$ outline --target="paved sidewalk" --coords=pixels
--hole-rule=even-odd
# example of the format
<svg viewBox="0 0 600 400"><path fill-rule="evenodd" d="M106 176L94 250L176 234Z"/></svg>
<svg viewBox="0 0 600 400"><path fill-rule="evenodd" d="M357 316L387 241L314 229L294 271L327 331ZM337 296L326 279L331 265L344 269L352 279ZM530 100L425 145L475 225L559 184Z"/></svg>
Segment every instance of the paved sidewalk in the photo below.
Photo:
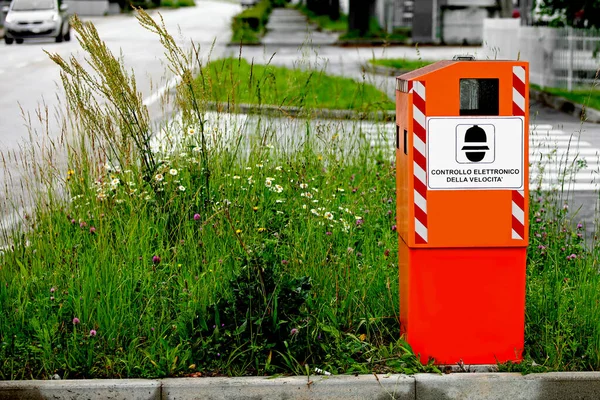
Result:
<svg viewBox="0 0 600 400"><path fill-rule="evenodd" d="M272 13L267 24L267 34L263 37L262 44L270 46L292 46L297 47L303 44L317 46L334 44L338 38L338 34L327 32L321 32L315 24L309 23L306 17L298 10L289 8L275 8Z"/></svg>

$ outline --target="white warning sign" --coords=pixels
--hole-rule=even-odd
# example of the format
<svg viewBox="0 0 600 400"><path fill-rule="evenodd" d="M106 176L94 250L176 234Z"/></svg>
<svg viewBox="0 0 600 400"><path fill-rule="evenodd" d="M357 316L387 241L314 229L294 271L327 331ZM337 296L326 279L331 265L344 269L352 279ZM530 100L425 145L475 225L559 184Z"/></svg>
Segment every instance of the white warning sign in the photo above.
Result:
<svg viewBox="0 0 600 400"><path fill-rule="evenodd" d="M427 185L430 190L505 189L520 190L524 187L524 117L469 117L428 117L427 122Z"/></svg>

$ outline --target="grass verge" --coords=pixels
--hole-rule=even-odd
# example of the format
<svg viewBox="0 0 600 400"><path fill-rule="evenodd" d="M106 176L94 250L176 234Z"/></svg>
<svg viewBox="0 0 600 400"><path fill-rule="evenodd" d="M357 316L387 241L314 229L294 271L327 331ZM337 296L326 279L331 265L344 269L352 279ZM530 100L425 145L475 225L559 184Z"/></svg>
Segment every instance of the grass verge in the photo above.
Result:
<svg viewBox="0 0 600 400"><path fill-rule="evenodd" d="M418 69L433 63L434 61L417 60L413 60L400 58L394 59L372 59L368 62L373 65L386 67L401 70L406 70L408 71Z"/></svg>
<svg viewBox="0 0 600 400"><path fill-rule="evenodd" d="M272 5L270 0L262 0L254 6L246 9L232 18L232 37L231 42L239 44L259 44L261 39L265 32L267 23L272 9Z"/></svg>
<svg viewBox="0 0 600 400"><path fill-rule="evenodd" d="M565 89L553 88L541 88L539 85L530 85L537 90L549 93L556 96L562 97L575 103L581 104L594 109L600 110L600 90L595 88L589 89L582 89L569 91Z"/></svg>
<svg viewBox="0 0 600 400"><path fill-rule="evenodd" d="M160 125L159 136L152 135L150 117L127 67L107 49L91 24L84 25L75 17L72 23L92 64L88 70L74 58L66 60L57 54L49 55L60 67L72 135L57 142L68 154L68 170L48 162L56 158L24 160L33 178L42 181L35 208L11 234L9 247L0 253L0 379L46 379L56 374L66 378L115 378L224 375L307 374L315 367L333 373L400 372L438 371L433 365L421 365L408 345L398 338L397 234L395 212L395 167L388 153L361 140L361 123L351 122L347 131L335 122L299 121L300 129L288 133L290 120L256 121L253 129L241 129L226 116L204 111L206 85L226 85L235 92L240 82L261 88L269 79L241 81L227 60L215 64L220 75L212 80L209 65L202 90L194 80L194 58L176 46L174 39L143 11L138 11L141 24L159 35L166 50L170 69L181 79L175 95L180 117ZM598 246L585 247L582 231L557 193L534 193L530 205L532 243L528 251L525 364L502 366L510 370L596 370L600 368L600 285ZM54 157L59 149L54 146L50 150Z"/></svg>
<svg viewBox="0 0 600 400"><path fill-rule="evenodd" d="M295 6L299 11L301 11L307 17L309 21L318 25L320 29L335 32L345 32L348 28L348 22L347 15L343 14L340 14L340 18L337 20L333 20L327 15L319 15L315 13L309 9L301 3Z"/></svg>
<svg viewBox="0 0 600 400"><path fill-rule="evenodd" d="M322 71L305 71L270 65L251 64L244 60L230 58L212 61L204 67L196 83L205 98L219 102L261 104L298 107L309 109L317 108L354 110L361 111L394 110L394 104L385 94L372 85L355 81L351 79L327 75Z"/></svg>

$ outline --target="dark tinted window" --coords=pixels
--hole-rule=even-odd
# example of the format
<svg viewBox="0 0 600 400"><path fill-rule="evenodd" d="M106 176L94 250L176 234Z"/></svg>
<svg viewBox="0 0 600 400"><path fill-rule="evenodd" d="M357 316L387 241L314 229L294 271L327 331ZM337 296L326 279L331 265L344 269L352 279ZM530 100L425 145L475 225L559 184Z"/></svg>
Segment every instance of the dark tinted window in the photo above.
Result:
<svg viewBox="0 0 600 400"><path fill-rule="evenodd" d="M488 115L492 116L499 115L499 79L460 79L460 116L470 116L468 115L479 116Z"/></svg>

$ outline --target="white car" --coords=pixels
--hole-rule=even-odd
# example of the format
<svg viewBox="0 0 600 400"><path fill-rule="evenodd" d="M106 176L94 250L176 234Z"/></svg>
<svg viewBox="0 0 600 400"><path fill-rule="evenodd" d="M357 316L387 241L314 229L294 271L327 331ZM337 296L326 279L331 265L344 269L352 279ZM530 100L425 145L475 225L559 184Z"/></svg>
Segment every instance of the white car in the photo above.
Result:
<svg viewBox="0 0 600 400"><path fill-rule="evenodd" d="M259 1L260 0L241 0L241 3L242 7L247 8L255 6Z"/></svg>
<svg viewBox="0 0 600 400"><path fill-rule="evenodd" d="M58 0L13 0L9 7L3 7L2 11L6 14L4 25L5 34L4 38L5 44L12 44L14 40L18 44L23 43L25 38L48 37L54 38L56 42L69 41L71 29L67 13L68 7L65 3L59 6Z"/></svg>

